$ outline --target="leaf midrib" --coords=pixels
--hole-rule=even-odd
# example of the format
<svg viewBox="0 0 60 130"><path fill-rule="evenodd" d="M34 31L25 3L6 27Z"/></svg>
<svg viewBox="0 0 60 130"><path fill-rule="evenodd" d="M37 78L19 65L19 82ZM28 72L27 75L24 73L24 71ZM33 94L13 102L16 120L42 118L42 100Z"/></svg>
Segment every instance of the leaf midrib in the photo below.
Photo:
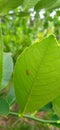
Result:
<svg viewBox="0 0 60 130"><path fill-rule="evenodd" d="M46 56L47 51L46 51L48 47L49 43L48 45L48 42L43 53L43 57L42 55L41 60L40 59L37 66L37 70L34 78L33 77L33 81L31 87L30 94L27 95L29 95L27 99L27 100L23 113L24 114L29 103L30 99L34 86L33 83L34 85L34 81L35 81L37 76L39 72L38 69L41 65L43 60L44 60L44 56ZM48 40L47 37L46 40ZM42 44L41 42L40 44ZM44 40L45 40L45 39L44 38ZM45 42L45 44L46 44L46 43ZM38 51L39 51L39 50L38 49ZM32 88L32 86L33 86L33 87Z"/></svg>

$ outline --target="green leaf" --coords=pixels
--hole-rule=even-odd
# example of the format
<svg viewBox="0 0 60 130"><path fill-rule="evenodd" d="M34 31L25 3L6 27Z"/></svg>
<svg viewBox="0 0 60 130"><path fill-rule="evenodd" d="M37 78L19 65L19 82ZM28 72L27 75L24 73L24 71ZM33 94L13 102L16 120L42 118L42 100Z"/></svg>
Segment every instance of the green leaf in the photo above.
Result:
<svg viewBox="0 0 60 130"><path fill-rule="evenodd" d="M52 35L44 39L39 43L34 44L25 50L19 57L17 61L15 66L14 77L14 84L16 96L20 109L21 112L25 113L29 112L33 112L40 108L41 108L46 104L51 101L55 98L60 94L60 48L57 43L55 37Z"/></svg>
<svg viewBox="0 0 60 130"><path fill-rule="evenodd" d="M2 29L1 25L2 27L1 22L0 20L0 81L1 83L2 75L2 67L3 55L3 42L2 33Z"/></svg>
<svg viewBox="0 0 60 130"><path fill-rule="evenodd" d="M0 98L0 115L5 116L7 116L9 113L9 106L6 100L2 98Z"/></svg>
<svg viewBox="0 0 60 130"><path fill-rule="evenodd" d="M59 118L60 116L60 96L57 97L57 98L53 100L53 108L55 112L58 116Z"/></svg>
<svg viewBox="0 0 60 130"><path fill-rule="evenodd" d="M59 121L60 123L60 118L55 114L51 116L53 117L50 119L57 122L55 123L50 123L54 126L60 128L60 124Z"/></svg>
<svg viewBox="0 0 60 130"><path fill-rule="evenodd" d="M39 10L43 8L49 9L53 9L58 8L60 7L60 0L48 0L50 1L46 0L27 0L27 3L26 0L24 0L23 5L25 9L29 9L30 8L35 7L35 10Z"/></svg>
<svg viewBox="0 0 60 130"><path fill-rule="evenodd" d="M28 9L32 7L35 7L36 10L39 10L43 8L49 9L53 9L58 8L60 7L60 0L48 0L50 1L46 0L42 1L44 0L26 0L28 1L24 0L0 0L0 13L5 13L10 10L12 10L17 7L21 5L23 5L24 9Z"/></svg>
<svg viewBox="0 0 60 130"><path fill-rule="evenodd" d="M20 6L23 2L23 0L0 0L0 12L3 12L1 13L5 12L4 13L6 12L10 10L12 10L18 6Z"/></svg>
<svg viewBox="0 0 60 130"><path fill-rule="evenodd" d="M60 0L56 0L54 4L53 4L51 8L50 6L51 9L60 8Z"/></svg>
<svg viewBox="0 0 60 130"><path fill-rule="evenodd" d="M7 98L9 104L10 106L13 102L14 104L14 102L16 99L14 89L14 87L11 87L8 93Z"/></svg>
<svg viewBox="0 0 60 130"><path fill-rule="evenodd" d="M1 82L2 74L2 45L0 41L0 80Z"/></svg>
<svg viewBox="0 0 60 130"><path fill-rule="evenodd" d="M50 9L60 8L60 0L51 0L47 1L49 0L43 0L45 1L41 0L35 5L35 10L39 10L43 8Z"/></svg>
<svg viewBox="0 0 60 130"><path fill-rule="evenodd" d="M47 111L51 109L52 109L52 103L51 102L42 107L39 111Z"/></svg>
<svg viewBox="0 0 60 130"><path fill-rule="evenodd" d="M1 89L8 85L9 80L10 80L13 70L13 61L10 53L4 53L3 58L2 72L2 79L0 85L0 89Z"/></svg>
<svg viewBox="0 0 60 130"><path fill-rule="evenodd" d="M28 9L35 6L38 2L40 0L27 0L27 3L26 0L24 0L23 5L25 9Z"/></svg>

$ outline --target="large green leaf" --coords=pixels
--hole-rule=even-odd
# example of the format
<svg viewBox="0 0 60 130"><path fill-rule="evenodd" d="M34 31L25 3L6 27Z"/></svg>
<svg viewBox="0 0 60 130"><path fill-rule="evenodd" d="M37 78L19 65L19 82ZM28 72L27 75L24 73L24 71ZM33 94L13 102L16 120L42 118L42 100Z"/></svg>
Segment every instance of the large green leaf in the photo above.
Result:
<svg viewBox="0 0 60 130"><path fill-rule="evenodd" d="M37 43L31 46L24 51L19 57L17 61L15 66L14 77L14 84L16 96L20 109L21 112L25 113L29 112L33 112L38 109L42 107L46 104L51 101L60 94L60 48L57 43L54 36L50 36L44 39L39 43Z"/></svg>
<svg viewBox="0 0 60 130"><path fill-rule="evenodd" d="M0 89L5 88L3 87L7 86L8 83L11 77L13 70L13 61L10 53L4 53L3 58L2 71L2 78L0 84Z"/></svg>
<svg viewBox="0 0 60 130"><path fill-rule="evenodd" d="M57 97L57 98L53 100L53 108L56 113L58 116L59 118L60 116L60 96Z"/></svg>
<svg viewBox="0 0 60 130"><path fill-rule="evenodd" d="M9 105L7 101L3 98L0 98L0 115L7 116L9 113Z"/></svg>
<svg viewBox="0 0 60 130"><path fill-rule="evenodd" d="M0 12L4 13L3 12L5 13L7 11L12 10L18 6L20 6L23 2L23 0L0 0Z"/></svg>

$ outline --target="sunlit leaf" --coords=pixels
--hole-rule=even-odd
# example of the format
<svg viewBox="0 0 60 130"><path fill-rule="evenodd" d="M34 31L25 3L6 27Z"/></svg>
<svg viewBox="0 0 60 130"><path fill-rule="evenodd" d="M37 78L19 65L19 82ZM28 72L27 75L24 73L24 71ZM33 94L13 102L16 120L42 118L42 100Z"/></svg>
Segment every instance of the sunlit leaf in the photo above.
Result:
<svg viewBox="0 0 60 130"><path fill-rule="evenodd" d="M55 37L52 35L44 39L39 43L37 43L31 46L24 51L19 57L17 61L15 66L14 77L14 84L16 96L18 103L20 107L20 111L24 113L31 112L33 112L40 108L41 108L46 104L51 101L55 98L60 94L60 48L57 43Z"/></svg>

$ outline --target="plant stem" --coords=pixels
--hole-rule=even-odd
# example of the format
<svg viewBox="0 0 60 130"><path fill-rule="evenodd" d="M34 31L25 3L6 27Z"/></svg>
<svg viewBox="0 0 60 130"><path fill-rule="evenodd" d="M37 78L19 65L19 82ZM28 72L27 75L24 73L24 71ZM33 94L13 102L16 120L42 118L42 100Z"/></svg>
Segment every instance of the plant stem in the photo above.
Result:
<svg viewBox="0 0 60 130"><path fill-rule="evenodd" d="M31 115L25 115L21 116L19 113L11 112L9 113L15 116L17 116L21 118L21 117L25 118L36 121L42 123L56 124L54 123L59 124L60 124L60 120L46 120L36 117L35 117Z"/></svg>
<svg viewBox="0 0 60 130"><path fill-rule="evenodd" d="M9 112L9 114L16 116L20 117L19 116L19 114L15 112Z"/></svg>
<svg viewBox="0 0 60 130"><path fill-rule="evenodd" d="M27 118L38 122L45 123L51 123L49 124L53 123L51 124L56 123L58 122L56 121L50 120L46 120L39 118L29 115L25 115L22 117Z"/></svg>

